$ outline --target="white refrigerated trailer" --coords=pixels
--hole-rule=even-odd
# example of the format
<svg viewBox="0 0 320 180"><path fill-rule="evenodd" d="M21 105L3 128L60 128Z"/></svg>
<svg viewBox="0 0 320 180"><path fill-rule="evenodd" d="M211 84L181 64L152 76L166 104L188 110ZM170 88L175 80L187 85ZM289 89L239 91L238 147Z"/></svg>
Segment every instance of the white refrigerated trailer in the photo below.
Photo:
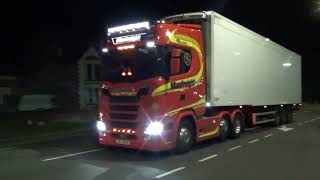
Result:
<svg viewBox="0 0 320 180"><path fill-rule="evenodd" d="M279 112L275 109L282 107L289 109L280 116L291 116L293 106L299 105L302 99L301 84L301 56L274 42L268 38L258 34L239 24L213 11L199 12L180 14L163 18L176 24L183 23L189 24L193 23L202 25L203 36L206 58L206 98L207 106L215 108L237 106L249 106L253 113L256 124L272 121L276 119L268 115ZM258 116L267 116L270 118L258 118Z"/></svg>

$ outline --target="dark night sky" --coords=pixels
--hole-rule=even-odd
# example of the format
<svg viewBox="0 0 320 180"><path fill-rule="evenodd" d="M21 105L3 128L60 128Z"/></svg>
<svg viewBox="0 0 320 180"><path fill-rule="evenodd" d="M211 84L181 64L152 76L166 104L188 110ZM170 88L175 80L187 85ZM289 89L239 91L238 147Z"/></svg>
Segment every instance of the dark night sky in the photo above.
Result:
<svg viewBox="0 0 320 180"><path fill-rule="evenodd" d="M1 67L1 72L28 73L47 61L58 54L59 49L62 50L63 61L73 61L77 60L82 52L91 44L98 44L103 38L104 30L107 25L116 25L133 21L154 19L164 16L184 12L203 10L214 10L235 21L299 53L308 56L319 53L320 49L318 43L320 39L320 2L318 12L315 0L280 0L276 1L270 0L213 0L209 1L197 0L172 1L174 0L145 1L129 0L113 1L104 0L88 1L56 0L54 1L45 1L11 2L11 4L1 4L1 17L4 18L0 23L1 31L1 48L2 52Z"/></svg>

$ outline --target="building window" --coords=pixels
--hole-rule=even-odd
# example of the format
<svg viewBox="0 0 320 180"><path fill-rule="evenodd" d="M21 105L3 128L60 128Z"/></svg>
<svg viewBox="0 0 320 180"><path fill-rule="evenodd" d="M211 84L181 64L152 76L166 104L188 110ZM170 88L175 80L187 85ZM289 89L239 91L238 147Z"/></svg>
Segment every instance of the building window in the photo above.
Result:
<svg viewBox="0 0 320 180"><path fill-rule="evenodd" d="M87 69L86 67L87 75L87 80L93 80L92 77L92 64L87 64Z"/></svg>
<svg viewBox="0 0 320 180"><path fill-rule="evenodd" d="M100 80L101 75L100 70L100 65L99 64L95 64L94 67L94 77L95 75L94 80Z"/></svg>
<svg viewBox="0 0 320 180"><path fill-rule="evenodd" d="M100 79L101 75L100 64L87 64L86 69L87 77L86 79L90 81L99 81L101 78Z"/></svg>
<svg viewBox="0 0 320 180"><path fill-rule="evenodd" d="M87 101L86 104L89 105L96 105L98 101L98 89L93 87L89 87L85 89L87 89L87 99L86 97Z"/></svg>

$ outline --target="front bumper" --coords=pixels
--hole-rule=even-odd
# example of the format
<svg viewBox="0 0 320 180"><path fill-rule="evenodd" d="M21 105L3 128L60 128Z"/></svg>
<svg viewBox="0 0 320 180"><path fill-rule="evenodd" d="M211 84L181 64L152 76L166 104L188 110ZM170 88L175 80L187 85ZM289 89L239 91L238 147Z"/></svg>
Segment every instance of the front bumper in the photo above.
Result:
<svg viewBox="0 0 320 180"><path fill-rule="evenodd" d="M166 151L175 148L176 143L175 140L175 132L170 131L166 131L168 132L164 132L161 136L150 136L146 135L145 136L143 132L136 132L135 137L136 138L128 138L124 135L125 136L120 137L118 136L122 133L114 134L110 132L100 133L99 138L99 143L102 145L121 147L127 148L134 149L144 150L157 152L158 151ZM127 145L123 144L119 144L119 140L125 141L131 143Z"/></svg>

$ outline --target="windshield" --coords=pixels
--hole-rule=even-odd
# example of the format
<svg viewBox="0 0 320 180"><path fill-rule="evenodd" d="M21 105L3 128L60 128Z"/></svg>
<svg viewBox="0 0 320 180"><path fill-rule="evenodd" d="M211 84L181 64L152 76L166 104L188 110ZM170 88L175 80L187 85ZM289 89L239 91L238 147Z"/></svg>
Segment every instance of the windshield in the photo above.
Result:
<svg viewBox="0 0 320 180"><path fill-rule="evenodd" d="M106 55L104 59L103 72L103 79L110 82L129 82L142 80L146 79L160 76L164 77L168 76L169 72L170 48L166 46L159 46L154 48L138 47L132 49L120 51L121 50L112 50Z"/></svg>

